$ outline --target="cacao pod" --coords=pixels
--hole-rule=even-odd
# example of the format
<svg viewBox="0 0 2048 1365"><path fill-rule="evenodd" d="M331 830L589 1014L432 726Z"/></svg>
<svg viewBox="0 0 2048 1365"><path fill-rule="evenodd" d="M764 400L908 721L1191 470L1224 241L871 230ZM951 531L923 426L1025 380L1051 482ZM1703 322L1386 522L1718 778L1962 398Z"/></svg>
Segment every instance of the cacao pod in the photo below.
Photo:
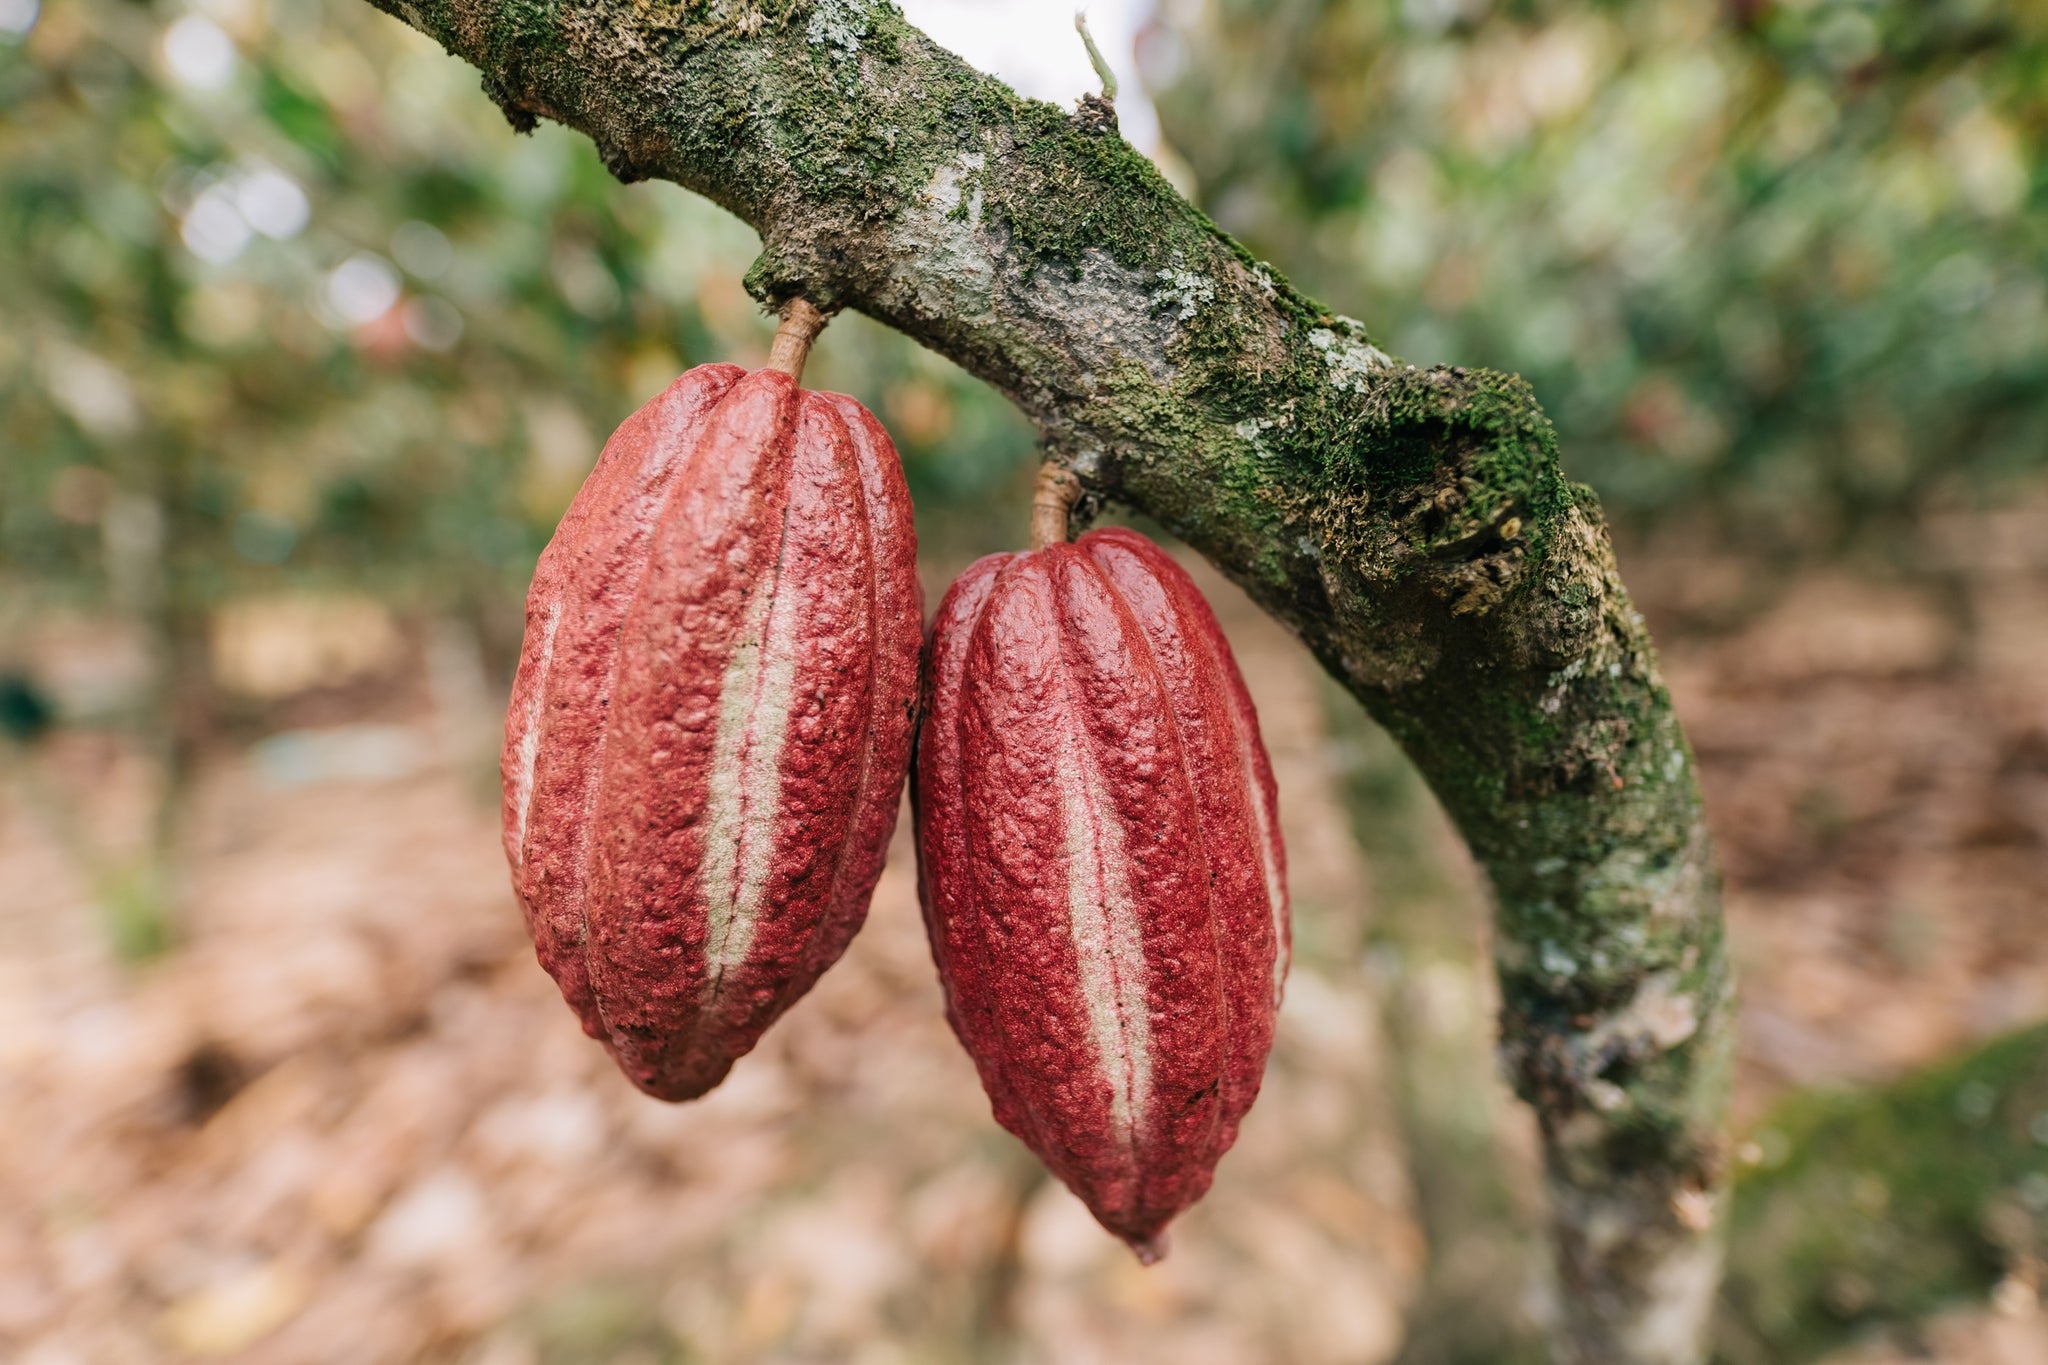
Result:
<svg viewBox="0 0 2048 1365"><path fill-rule="evenodd" d="M1187 574L1143 535L1108 528L1027 553L989 556L969 568L946 593L931 630L923 727L914 779L921 899L953 1029L974 1060L998 1121L1027 1144L1143 1260L1162 1255L1165 1224L1203 1194L1259 1088L1287 965L1289 925L1274 781L1247 691L1212 612Z"/></svg>
<svg viewBox="0 0 2048 1365"><path fill-rule="evenodd" d="M686 373L615 432L537 565L502 757L504 843L538 956L584 1024L643 1091L672 1101L704 1094L839 954L862 923L896 817L914 724L922 609L909 498L894 448L876 420L852 398L802 390L787 373L706 364Z"/></svg>

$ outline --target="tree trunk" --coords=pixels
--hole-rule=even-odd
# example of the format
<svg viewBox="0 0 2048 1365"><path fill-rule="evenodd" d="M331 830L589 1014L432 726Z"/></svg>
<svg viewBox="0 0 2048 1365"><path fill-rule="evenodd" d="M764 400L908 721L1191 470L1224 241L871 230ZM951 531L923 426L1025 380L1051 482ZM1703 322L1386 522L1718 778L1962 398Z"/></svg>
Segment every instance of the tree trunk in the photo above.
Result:
<svg viewBox="0 0 2048 1365"><path fill-rule="evenodd" d="M1492 1055L1483 890L1463 875L1448 822L1395 745L1332 685L1325 708L1330 750L1343 780L1344 802L1369 875L1367 953L1387 1041L1391 1088L1427 1255L1422 1282L1406 1313L1406 1336L1394 1365L1529 1365L1542 1359L1540 1262L1533 1211L1534 1165L1510 1119Z"/></svg>
<svg viewBox="0 0 2048 1365"><path fill-rule="evenodd" d="M1410 753L1488 873L1497 897L1504 1050L1518 1089L1541 1118L1564 1310L1554 1343L1562 1361L1673 1364L1698 1360L1718 1265L1730 1003L1715 870L1692 766L1643 625L1622 588L1594 497L1561 476L1553 430L1522 380L1493 372L1400 364L1221 233L1118 136L1109 106L1088 100L1076 116L1018 95L939 48L880 0L584 0L373 0L474 65L516 129L549 116L590 135L619 179L666 178L705 195L759 229L766 247L747 280L757 298L860 309L949 357L1009 395L1041 428L1049 456L1081 478L1089 507L1109 498L1147 513L1199 550L1291 629Z"/></svg>

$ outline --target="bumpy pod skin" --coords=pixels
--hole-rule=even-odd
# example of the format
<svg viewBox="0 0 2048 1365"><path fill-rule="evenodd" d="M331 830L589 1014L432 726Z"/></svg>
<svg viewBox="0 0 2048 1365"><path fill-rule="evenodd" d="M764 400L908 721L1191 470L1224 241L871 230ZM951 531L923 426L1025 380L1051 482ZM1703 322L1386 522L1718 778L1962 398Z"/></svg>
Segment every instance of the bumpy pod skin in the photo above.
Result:
<svg viewBox="0 0 2048 1365"><path fill-rule="evenodd" d="M999 1122L1025 1142L1143 1260L1162 1255L1165 1225L1203 1194L1259 1088L1286 971L1290 934L1275 786L1249 697L1213 614L1188 575L1146 537L1109 528L1026 554L988 556L965 571L943 599L929 637L924 722L914 777L921 897L951 1024L975 1062Z"/></svg>
<svg viewBox="0 0 2048 1365"><path fill-rule="evenodd" d="M913 737L922 613L910 503L894 447L876 420L851 398L801 390L785 373L706 364L689 372L618 428L536 567L502 759L504 844L538 956L576 1013L638 1087L659 1098L679 1101L706 1093L842 952L863 921L894 824Z"/></svg>

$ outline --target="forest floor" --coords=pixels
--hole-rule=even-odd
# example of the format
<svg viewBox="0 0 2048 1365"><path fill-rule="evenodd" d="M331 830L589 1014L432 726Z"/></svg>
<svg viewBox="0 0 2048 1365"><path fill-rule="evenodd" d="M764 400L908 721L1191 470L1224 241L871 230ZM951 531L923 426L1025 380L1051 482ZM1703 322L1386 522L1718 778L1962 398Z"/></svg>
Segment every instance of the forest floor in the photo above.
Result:
<svg viewBox="0 0 2048 1365"><path fill-rule="evenodd" d="M1351 1363L1389 1359L1422 1263L1363 943L1369 877L1349 836L1316 674L1298 647L1229 589L1214 590L1256 697L1281 785L1300 947L1267 1087L1208 1198L1175 1226L1173 1255L1145 1271L992 1124L972 1070L942 1021L902 829L866 928L841 963L705 1101L670 1107L639 1097L581 1033L526 947L498 849L489 693L440 637L410 636L348 686L276 702L256 743L221 743L205 762L185 819L183 943L152 966L127 970L110 958L88 883L16 780L0 796L0 1357L30 1365L97 1365L207 1357L259 1362L768 1362ZM2048 1013L2048 509L1933 522L1924 539L1944 573L1911 581L1831 569L1764 592L1741 564L1705 551L1624 549L1623 566L1665 648L1666 673L1696 748L1722 853L1744 1001L1737 1112L1751 1126L1788 1087L1881 1080ZM35 766L109 841L142 824L145 768L113 738L78 729L53 739ZM1915 1356L1876 1346L1847 1360L2002 1365L2048 1360L2048 1316L2009 1302L1941 1320ZM115 667L92 628L54 624L40 648L52 677Z"/></svg>

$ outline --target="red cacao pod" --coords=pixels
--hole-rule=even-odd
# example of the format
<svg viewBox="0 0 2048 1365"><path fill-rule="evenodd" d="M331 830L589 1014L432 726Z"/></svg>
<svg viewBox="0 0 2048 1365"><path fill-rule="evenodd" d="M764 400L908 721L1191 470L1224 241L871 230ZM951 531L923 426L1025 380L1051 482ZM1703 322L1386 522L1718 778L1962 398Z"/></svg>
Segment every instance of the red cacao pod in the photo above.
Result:
<svg viewBox="0 0 2048 1365"><path fill-rule="evenodd" d="M952 1026L976 1064L998 1120L1040 1156L1108 1228L1149 1261L1161 1253L1165 1224L1203 1194L1259 1088L1286 969L1289 930L1275 787L1248 694L1212 612L1187 574L1143 535L1110 528L1023 554L988 556L949 589L931 629L923 726L914 781L922 900Z"/></svg>
<svg viewBox="0 0 2048 1365"><path fill-rule="evenodd" d="M504 842L538 956L592 1036L604 1042L633 1083L661 1099L688 1099L706 1092L843 950L862 922L896 817L914 723L922 605L909 500L893 445L875 419L851 398L802 390L787 373L711 364L692 369L618 428L536 567L502 759Z"/></svg>

